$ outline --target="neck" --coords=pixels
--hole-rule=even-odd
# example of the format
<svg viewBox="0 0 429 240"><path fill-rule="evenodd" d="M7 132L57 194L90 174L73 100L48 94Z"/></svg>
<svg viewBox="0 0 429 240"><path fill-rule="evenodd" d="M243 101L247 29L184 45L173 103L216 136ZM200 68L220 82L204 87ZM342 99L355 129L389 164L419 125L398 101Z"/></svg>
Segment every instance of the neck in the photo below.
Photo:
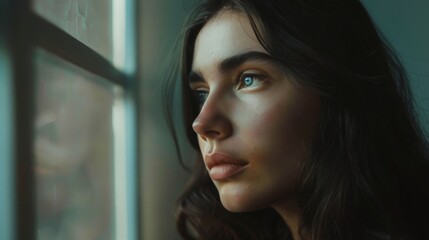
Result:
<svg viewBox="0 0 429 240"><path fill-rule="evenodd" d="M298 208L295 203L289 202L285 203L281 203L274 206L272 207L280 214L284 221L287 225L291 233L294 240L303 240L300 233L300 229L302 224L302 217Z"/></svg>

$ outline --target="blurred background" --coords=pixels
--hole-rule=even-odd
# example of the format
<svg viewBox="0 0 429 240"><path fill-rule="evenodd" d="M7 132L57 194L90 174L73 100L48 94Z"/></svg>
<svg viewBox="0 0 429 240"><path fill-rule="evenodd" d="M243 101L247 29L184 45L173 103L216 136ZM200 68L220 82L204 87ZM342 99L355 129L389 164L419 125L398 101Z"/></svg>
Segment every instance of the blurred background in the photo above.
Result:
<svg viewBox="0 0 429 240"><path fill-rule="evenodd" d="M78 239L86 240L111 239L150 240L179 239L175 229L175 203L189 176L179 163L172 139L164 119L162 101L162 81L169 69L169 58L184 19L196 1L187 0L0 0L0 240L17 239L57 240ZM408 71L420 120L425 130L429 133L429 30L426 25L429 20L429 2L425 0L363 0L370 14L399 55ZM179 132L185 163L191 166L194 154L184 140L183 132ZM175 124L181 127L180 93L176 90Z"/></svg>

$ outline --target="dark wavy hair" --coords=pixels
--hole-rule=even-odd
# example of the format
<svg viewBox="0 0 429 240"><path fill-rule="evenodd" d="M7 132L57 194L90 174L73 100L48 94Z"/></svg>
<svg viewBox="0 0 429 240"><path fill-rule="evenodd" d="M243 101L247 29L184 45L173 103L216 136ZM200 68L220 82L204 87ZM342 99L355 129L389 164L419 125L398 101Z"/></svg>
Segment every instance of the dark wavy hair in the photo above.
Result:
<svg viewBox="0 0 429 240"><path fill-rule="evenodd" d="M429 239L429 156L428 143L418 123L406 73L398 58L374 25L363 5L357 0L264 0L205 0L198 4L187 20L178 48L177 63L170 73L169 80L165 86L167 118L180 153L172 116L172 92L179 77L182 82L185 125L187 136L194 149L199 152L196 135L190 126L198 113L198 108L193 103L187 81L192 61L195 39L202 28L215 14L227 9L243 13L248 16L259 41L269 54L279 60L286 71L294 76L298 84L317 92L322 100L320 122L312 143L311 156L305 163L296 194L296 200L301 211L306 240L375 239ZM177 214L178 231L184 239L292 239L290 231L278 213L271 208L245 213L231 213L221 205L218 193L205 168L200 154L192 170L192 177L187 187L178 201Z"/></svg>

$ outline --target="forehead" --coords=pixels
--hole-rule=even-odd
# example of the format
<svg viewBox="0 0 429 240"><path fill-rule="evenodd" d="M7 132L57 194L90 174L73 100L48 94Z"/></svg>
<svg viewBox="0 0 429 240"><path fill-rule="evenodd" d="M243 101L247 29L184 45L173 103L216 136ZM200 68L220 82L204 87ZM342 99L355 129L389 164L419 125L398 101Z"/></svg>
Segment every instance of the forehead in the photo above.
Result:
<svg viewBox="0 0 429 240"><path fill-rule="evenodd" d="M193 60L192 69L197 70L203 69L210 66L216 65L225 59L231 56L250 51L267 52L258 41L247 15L236 11L226 10L219 13L207 22L196 37Z"/></svg>

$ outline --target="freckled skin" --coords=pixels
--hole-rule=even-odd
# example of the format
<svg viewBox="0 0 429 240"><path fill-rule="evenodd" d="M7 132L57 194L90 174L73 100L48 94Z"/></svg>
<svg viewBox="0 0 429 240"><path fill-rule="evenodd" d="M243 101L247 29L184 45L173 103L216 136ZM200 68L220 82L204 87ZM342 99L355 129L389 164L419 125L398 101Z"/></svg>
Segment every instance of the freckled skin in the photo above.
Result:
<svg viewBox="0 0 429 240"><path fill-rule="evenodd" d="M245 212L272 206L283 205L292 199L295 180L299 172L299 166L308 156L306 149L310 149L310 142L319 120L320 100L318 96L305 89L299 87L290 81L292 77L285 74L280 67L265 62L252 60L227 73L219 71L219 63L224 59L237 54L250 51L257 51L267 53L258 41L246 16L240 13L229 11L223 11L209 21L203 28L197 37L194 50L192 70L200 73L206 82L190 86L194 90L206 89L209 94L199 114L195 120L193 126L197 134L201 152L203 156L212 152L222 152L244 160L249 163L246 169L239 174L225 180L214 182L220 194L221 201L225 208L233 212ZM266 73L268 78L255 88L247 88L237 89L236 84L230 79L236 79L241 73L248 71L256 71Z"/></svg>

